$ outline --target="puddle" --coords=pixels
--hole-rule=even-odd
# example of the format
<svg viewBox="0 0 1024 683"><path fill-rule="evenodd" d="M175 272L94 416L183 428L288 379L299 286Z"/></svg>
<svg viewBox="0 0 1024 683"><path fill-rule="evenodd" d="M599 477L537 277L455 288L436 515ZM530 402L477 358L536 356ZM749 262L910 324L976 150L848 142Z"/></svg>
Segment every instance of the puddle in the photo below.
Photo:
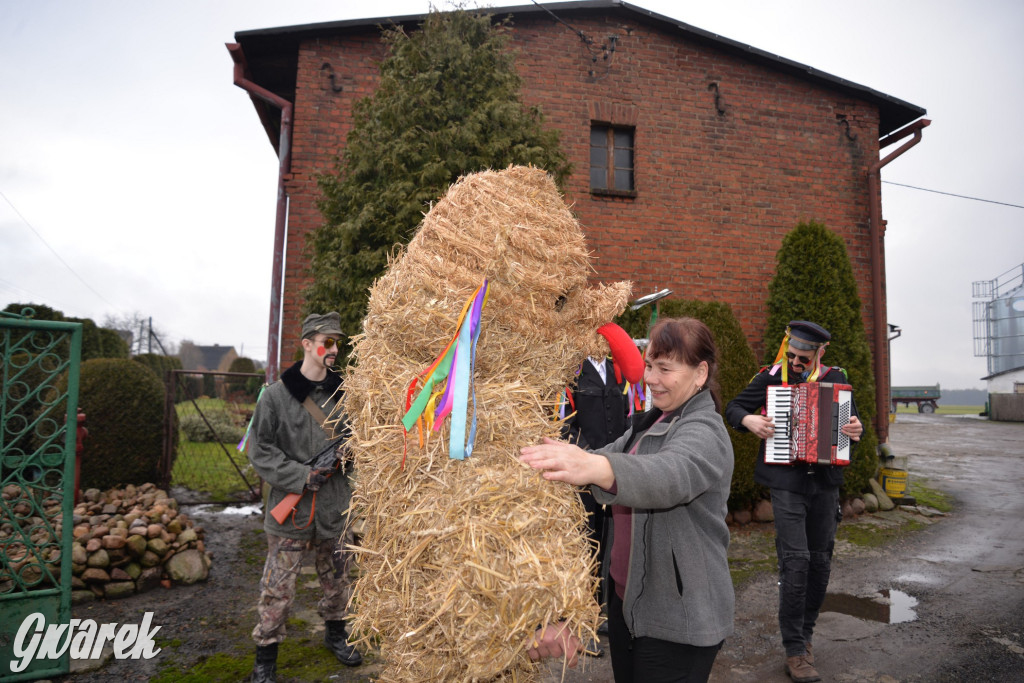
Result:
<svg viewBox="0 0 1024 683"><path fill-rule="evenodd" d="M917 616L914 608L918 603L917 599L901 591L885 589L880 591L877 595L868 597L828 593L820 612L830 611L887 624L893 624L916 620Z"/></svg>
<svg viewBox="0 0 1024 683"><path fill-rule="evenodd" d="M262 505L248 505L234 506L215 504L188 505L191 514L216 514L245 515L258 514L262 512Z"/></svg>

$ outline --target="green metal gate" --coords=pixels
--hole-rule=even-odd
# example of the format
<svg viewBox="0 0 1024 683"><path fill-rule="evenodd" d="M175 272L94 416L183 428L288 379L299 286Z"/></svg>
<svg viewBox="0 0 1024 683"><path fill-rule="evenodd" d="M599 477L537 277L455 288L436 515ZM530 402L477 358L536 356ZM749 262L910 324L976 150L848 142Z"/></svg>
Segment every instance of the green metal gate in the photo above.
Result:
<svg viewBox="0 0 1024 683"><path fill-rule="evenodd" d="M75 453L82 327L80 323L42 321L0 312L0 378L3 392L0 398L0 609L0 682L45 678L69 672L68 649L56 658L32 658L23 669L31 638L16 643L17 632L28 615L41 614L47 625L69 625L71 618L71 534L75 486ZM31 308L22 312L31 316Z"/></svg>

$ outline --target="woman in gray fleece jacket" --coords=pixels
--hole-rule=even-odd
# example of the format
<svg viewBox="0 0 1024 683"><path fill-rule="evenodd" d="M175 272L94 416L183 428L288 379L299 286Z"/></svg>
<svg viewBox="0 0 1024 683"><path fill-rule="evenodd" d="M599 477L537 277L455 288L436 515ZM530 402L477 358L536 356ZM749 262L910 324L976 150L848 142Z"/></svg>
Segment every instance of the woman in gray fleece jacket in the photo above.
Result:
<svg viewBox="0 0 1024 683"><path fill-rule="evenodd" d="M589 486L598 502L612 506L613 520L610 573L613 586L608 607L610 649L615 682L706 681L721 645L733 630L734 595L727 560L729 533L725 520L733 466L732 445L719 412L722 404L717 396L717 354L712 335L704 323L691 318L662 319L652 328L646 356L645 380L654 408L634 418L633 427L613 443L592 452L546 438L543 444L522 448L521 461L541 471L546 479ZM532 657L575 655L580 644L563 629L551 625L539 633Z"/></svg>

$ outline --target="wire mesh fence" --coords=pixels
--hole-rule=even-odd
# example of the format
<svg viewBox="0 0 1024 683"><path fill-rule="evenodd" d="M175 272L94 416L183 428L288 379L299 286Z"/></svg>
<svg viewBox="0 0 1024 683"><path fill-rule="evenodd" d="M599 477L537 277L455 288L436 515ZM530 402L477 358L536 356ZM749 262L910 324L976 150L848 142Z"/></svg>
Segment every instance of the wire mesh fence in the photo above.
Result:
<svg viewBox="0 0 1024 683"><path fill-rule="evenodd" d="M168 370L165 374L165 439L163 460L161 466L163 478L170 485L172 494L181 504L254 502L260 500L260 481L240 447L265 378L262 373L245 373L181 370Z"/></svg>

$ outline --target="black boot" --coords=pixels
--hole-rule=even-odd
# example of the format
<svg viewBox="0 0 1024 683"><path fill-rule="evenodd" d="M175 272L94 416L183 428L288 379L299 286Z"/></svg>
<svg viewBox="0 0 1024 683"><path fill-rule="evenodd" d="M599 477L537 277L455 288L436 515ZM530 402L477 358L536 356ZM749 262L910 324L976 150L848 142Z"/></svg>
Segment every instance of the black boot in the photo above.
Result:
<svg viewBox="0 0 1024 683"><path fill-rule="evenodd" d="M278 643L274 643L264 646L258 646L256 651L255 664L251 678L251 683L276 683L276 663L278 651Z"/></svg>
<svg viewBox="0 0 1024 683"><path fill-rule="evenodd" d="M325 644L336 656L344 665L352 667L358 666L362 663L363 659L361 655L353 646L348 643L344 621L337 620L335 621L326 621Z"/></svg>

